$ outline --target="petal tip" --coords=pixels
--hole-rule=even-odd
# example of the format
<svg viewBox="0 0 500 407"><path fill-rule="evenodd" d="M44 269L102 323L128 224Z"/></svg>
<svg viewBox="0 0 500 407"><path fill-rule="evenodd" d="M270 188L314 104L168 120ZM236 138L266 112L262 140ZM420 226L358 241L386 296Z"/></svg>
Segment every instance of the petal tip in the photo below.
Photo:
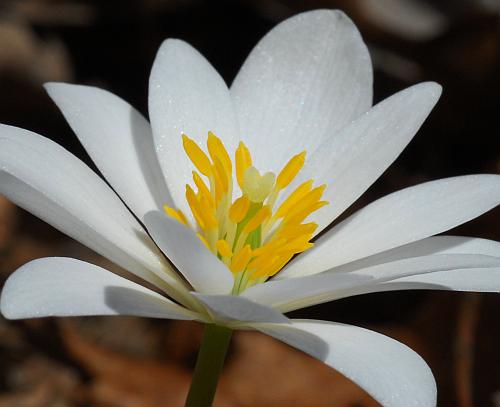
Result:
<svg viewBox="0 0 500 407"><path fill-rule="evenodd" d="M77 86L79 85L75 85L64 82L45 82L43 85L44 88L49 95L51 95L52 92L56 91L61 88L66 87Z"/></svg>
<svg viewBox="0 0 500 407"><path fill-rule="evenodd" d="M161 44L158 50L158 54L163 54L169 52L173 52L170 50L189 49L193 49L193 48L190 44L183 40L175 38L166 38Z"/></svg>
<svg viewBox="0 0 500 407"><path fill-rule="evenodd" d="M15 312L15 307L13 307L11 299L12 286L12 276L15 274L11 274L5 283L0 296L0 313L5 319L12 320L19 319Z"/></svg>
<svg viewBox="0 0 500 407"><path fill-rule="evenodd" d="M430 82L423 82L426 87L428 91L434 98L439 99L442 93L443 89L442 85L438 83L433 81L428 81Z"/></svg>
<svg viewBox="0 0 500 407"><path fill-rule="evenodd" d="M330 20L331 25L344 25L344 27L350 29L353 33L357 33L361 39L361 35L356 25L352 19L343 11L338 9L318 9L297 14L284 21L284 22L278 25L279 26L284 23L297 22L299 23L304 20L315 20L319 22L321 20Z"/></svg>
<svg viewBox="0 0 500 407"><path fill-rule="evenodd" d="M339 9L330 9L323 8L319 9L302 12L291 18L297 17L295 18L302 18L305 16L313 16L317 18L321 18L325 17L329 18L332 17L337 20L345 19L349 21L352 21L347 14L343 11Z"/></svg>
<svg viewBox="0 0 500 407"><path fill-rule="evenodd" d="M425 82L421 82L411 86L395 94L396 95L402 95L409 100L413 100L412 104L413 103L418 103L420 107L424 109L429 114L432 109L436 104L441 96L443 88L439 83L432 81L427 81Z"/></svg>

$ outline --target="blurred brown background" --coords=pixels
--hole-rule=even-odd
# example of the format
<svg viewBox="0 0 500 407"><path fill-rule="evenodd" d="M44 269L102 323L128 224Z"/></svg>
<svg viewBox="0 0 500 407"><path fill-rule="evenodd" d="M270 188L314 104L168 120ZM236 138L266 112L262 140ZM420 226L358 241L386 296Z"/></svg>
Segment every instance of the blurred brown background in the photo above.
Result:
<svg viewBox="0 0 500 407"><path fill-rule="evenodd" d="M90 160L41 86L45 81L64 81L96 85L111 90L146 113L148 74L157 48L165 37L180 37L198 48L230 83L249 50L263 34L281 20L299 12L316 8L341 8L353 18L369 46L374 61L376 102L407 86L425 80L436 80L444 86L443 98L415 139L398 160L355 206L359 207L386 193L427 180L469 173L500 173L500 0L384 0L292 1L112 0L102 1L0 0L0 122L34 130L57 141L90 164ZM201 335L200 326L195 324L121 317L30 320L12 323L0 317L0 407L82 406L131 407L179 406L183 403ZM430 365L437 379L440 406L500 406L500 295L433 292L405 292L366 295L294 312L293 316L340 321L368 327L403 341L421 354ZM295 350L257 333L236 333L216 400L216 406L371 406L377 403L339 374ZM58 255L73 256L112 268L106 261L0 197L0 285L18 266L37 257ZM458 229L452 233L500 240L500 208Z"/></svg>

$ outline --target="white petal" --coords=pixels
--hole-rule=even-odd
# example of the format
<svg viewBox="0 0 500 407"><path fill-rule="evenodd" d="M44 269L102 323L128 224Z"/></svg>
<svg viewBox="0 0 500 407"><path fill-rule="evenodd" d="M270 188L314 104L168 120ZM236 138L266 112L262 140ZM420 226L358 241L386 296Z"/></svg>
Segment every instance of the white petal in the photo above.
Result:
<svg viewBox="0 0 500 407"><path fill-rule="evenodd" d="M500 258L475 254L441 254L401 259L391 262L373 265L358 269L352 270L351 264L338 267L329 271L310 276L274 281L251 287L242 294L255 302L271 306L285 312L325 302L349 296L350 290L357 290L383 282L409 276L453 270L477 268L500 268Z"/></svg>
<svg viewBox="0 0 500 407"><path fill-rule="evenodd" d="M233 322L237 324L248 322L261 322L288 323L288 318L278 311L270 307L256 303L246 298L232 295L205 295L197 293L191 293L197 298L206 305L213 315L215 321L223 324L227 324Z"/></svg>
<svg viewBox="0 0 500 407"><path fill-rule="evenodd" d="M372 69L369 53L357 29L350 19L341 11L319 10L299 14L274 27L256 46L244 64L231 87L231 93L234 99L242 134L254 154L256 165L263 170L278 170L293 155L305 149L310 153L316 149L323 140L334 138L338 130L371 107L372 99Z"/></svg>
<svg viewBox="0 0 500 407"><path fill-rule="evenodd" d="M396 289L428 289L485 292L500 292L500 267L493 268L476 268L444 271L427 274L403 277L377 286L389 287L395 289L394 287L401 286ZM450 236L436 236L382 253L377 256L370 256L372 262L395 259L405 256L412 256L435 253L462 253L473 253L500 258L500 242L477 238ZM363 260L356 262L359 266Z"/></svg>
<svg viewBox="0 0 500 407"><path fill-rule="evenodd" d="M431 371L423 359L407 346L393 339L369 330L353 326L322 321L304 320L292 320L292 324L252 324L254 328L259 330L305 352L318 359L335 369L357 384L382 405L386 407L432 407L436 405L437 390L435 382ZM319 342L314 343L309 336L314 335L326 343L326 347Z"/></svg>
<svg viewBox="0 0 500 407"><path fill-rule="evenodd" d="M158 157L166 179L168 188L177 207L183 210L185 214L190 214L185 198L185 184L192 181L191 173L194 168L184 152L181 135L184 133L198 142L200 146L204 145L210 130L222 139L230 153L234 152L239 138L234 110L227 87L223 80L205 58L187 43L177 40L167 40L160 47L152 69L149 87L149 113Z"/></svg>
<svg viewBox="0 0 500 407"><path fill-rule="evenodd" d="M500 293L500 266L495 268L484 268L456 270L443 271L429 274L430 275L418 275L405 277L393 280L390 284L399 284L408 283L408 289L429 289L432 284L432 289L441 290L488 292Z"/></svg>
<svg viewBox="0 0 500 407"><path fill-rule="evenodd" d="M79 260L67 258L43 258L28 263L21 267L8 278L2 291L0 308L3 315L9 319L15 319L54 316L115 315L131 315L160 318L185 319L196 319L197 315L162 296L142 286L125 279L97 266Z"/></svg>
<svg viewBox="0 0 500 407"><path fill-rule="evenodd" d="M233 276L229 269L212 253L208 250L191 229L181 224L177 221L160 212L157 211L146 214L144 222L150 234L163 252L198 292L209 294L226 294L230 292L233 286L234 281Z"/></svg>
<svg viewBox="0 0 500 407"><path fill-rule="evenodd" d="M468 175L429 182L401 190L386 196L370 204L334 227L318 240L315 246L304 255L300 256L279 274L278 278L313 274L390 249L423 239L445 231L468 221L497 206L500 202L500 175Z"/></svg>
<svg viewBox="0 0 500 407"><path fill-rule="evenodd" d="M82 162L57 144L41 136L23 129L0 124L0 192L16 204L45 221L136 275L164 289L168 289L164 281L182 290L181 284L168 273L167 265L149 237L112 190Z"/></svg>
<svg viewBox="0 0 500 407"><path fill-rule="evenodd" d="M141 219L146 212L160 208L166 203L172 205L155 152L150 125L141 114L126 102L109 92L99 88L61 83L47 83L45 87L50 96L58 106L90 156L103 175L132 211Z"/></svg>
<svg viewBox="0 0 500 407"><path fill-rule="evenodd" d="M485 239L477 238L453 236L432 236L421 240L373 255L341 266L343 272L354 271L379 264L391 262L407 258L445 254L470 254L500 257L500 243L495 241Z"/></svg>
<svg viewBox="0 0 500 407"><path fill-rule="evenodd" d="M333 299L338 299L365 294L391 291L414 290L443 290L450 291L481 292L500 293L500 267L490 268L466 269L440 271L427 274L422 274L404 277L385 282L370 284L344 290L337 290Z"/></svg>
<svg viewBox="0 0 500 407"><path fill-rule="evenodd" d="M395 160L412 139L436 103L441 93L441 86L435 83L421 83L397 93L381 102L355 121L342 129L338 134L324 141L306 162L294 185L312 178L319 184L327 184L323 198L330 203L310 217L319 224L318 233L327 226L352 204Z"/></svg>

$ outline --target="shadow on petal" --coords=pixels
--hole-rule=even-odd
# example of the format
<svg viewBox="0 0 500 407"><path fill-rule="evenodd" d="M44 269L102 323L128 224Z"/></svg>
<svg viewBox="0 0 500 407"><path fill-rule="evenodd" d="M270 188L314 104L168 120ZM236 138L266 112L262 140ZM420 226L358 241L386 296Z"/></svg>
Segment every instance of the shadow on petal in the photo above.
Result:
<svg viewBox="0 0 500 407"><path fill-rule="evenodd" d="M160 295L152 292L147 293L127 288L115 286L110 286L105 288L105 303L119 315L130 315L156 318L190 319L195 319L190 317L188 312L184 313L182 308L176 304L170 303L167 299L163 300Z"/></svg>

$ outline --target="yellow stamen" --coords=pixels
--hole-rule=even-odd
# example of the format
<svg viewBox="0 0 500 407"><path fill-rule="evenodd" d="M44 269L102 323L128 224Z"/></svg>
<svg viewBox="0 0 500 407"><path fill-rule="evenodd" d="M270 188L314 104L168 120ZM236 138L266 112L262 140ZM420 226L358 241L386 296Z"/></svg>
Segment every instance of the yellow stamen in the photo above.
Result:
<svg viewBox="0 0 500 407"><path fill-rule="evenodd" d="M271 211L268 206L263 206L249 221L245 226L243 230L243 232L248 234L252 232L260 226L265 220L271 216Z"/></svg>
<svg viewBox="0 0 500 407"><path fill-rule="evenodd" d="M281 238L268 243L256 249L252 252L254 256L260 256L274 251L279 247L286 243L287 239Z"/></svg>
<svg viewBox="0 0 500 407"><path fill-rule="evenodd" d="M283 220L289 224L299 224L311 214L324 206L325 206L330 202L324 201L315 202L312 206L303 208L301 212L296 212L293 217L287 217Z"/></svg>
<svg viewBox="0 0 500 407"><path fill-rule="evenodd" d="M235 154L236 174L238 183L241 189L243 186L243 178L245 173L248 168L252 166L252 160L250 152L244 143L240 142Z"/></svg>
<svg viewBox="0 0 500 407"><path fill-rule="evenodd" d="M226 240L225 240L222 239L217 241L216 246L218 251L222 257L231 257L233 254L231 249L229 245Z"/></svg>
<svg viewBox="0 0 500 407"><path fill-rule="evenodd" d="M210 130L208 133L207 145L208 149L211 159L215 162L216 158L220 160L224 167L226 173L231 175L232 169L232 165L230 157L221 140L213 133Z"/></svg>
<svg viewBox="0 0 500 407"><path fill-rule="evenodd" d="M200 205L202 209L202 218L205 225L205 229L212 229L217 227L218 226L218 222L215 216L214 215L211 204L208 198L204 196L202 196L200 200Z"/></svg>
<svg viewBox="0 0 500 407"><path fill-rule="evenodd" d="M235 201L231 206L229 210L229 217L232 222L237 223L241 222L247 214L248 210L250 206L250 200L246 196L242 196Z"/></svg>
<svg viewBox="0 0 500 407"><path fill-rule="evenodd" d="M324 184L320 186L313 189L300 199L300 201L296 202L293 209L288 210L284 217L286 219L291 219L294 215L303 211L307 211L312 212L308 209L319 201L326 187Z"/></svg>
<svg viewBox="0 0 500 407"><path fill-rule="evenodd" d="M304 150L302 153L298 154L293 157L288 162L279 174L276 180L276 185L277 189L283 189L288 186L302 168L305 162L306 153Z"/></svg>
<svg viewBox="0 0 500 407"><path fill-rule="evenodd" d="M185 225L187 225L188 222L185 216L182 212L181 210L177 210L168 206L169 205L164 205L163 208L166 213L171 217L175 219L181 223Z"/></svg>
<svg viewBox="0 0 500 407"><path fill-rule="evenodd" d="M208 188L200 176L194 170L192 173L193 179L200 195L206 197L207 199L210 203L212 207L215 207L212 196L209 189Z"/></svg>
<svg viewBox="0 0 500 407"><path fill-rule="evenodd" d="M302 235L304 236L299 236L285 244L277 250L278 253L289 254L293 254L302 252L312 247L314 243L310 243L311 235Z"/></svg>
<svg viewBox="0 0 500 407"><path fill-rule="evenodd" d="M186 153L192 162L195 166L203 175L208 176L211 174L211 167L210 160L197 144L194 140L190 139L187 135L183 134L182 136L183 142L183 146Z"/></svg>
<svg viewBox="0 0 500 407"><path fill-rule="evenodd" d="M295 237L295 236L310 235L314 233L318 226L318 224L314 223L309 223L305 224L290 224L292 225L286 224L277 234L278 237L289 239Z"/></svg>
<svg viewBox="0 0 500 407"><path fill-rule="evenodd" d="M193 189L188 185L186 185L186 200L187 200L190 207L192 213L197 223L201 229L205 229L205 223L204 225L202 214L202 210L195 193Z"/></svg>
<svg viewBox="0 0 500 407"><path fill-rule="evenodd" d="M272 253L267 253L262 255L261 255L252 259L248 265L248 269L251 270L258 270L263 268L269 265L276 256Z"/></svg>
<svg viewBox="0 0 500 407"><path fill-rule="evenodd" d="M271 263L267 267L257 271L252 274L252 279L256 279L264 277L271 277L284 267L291 259L294 255L284 255L286 256L275 257Z"/></svg>
<svg viewBox="0 0 500 407"><path fill-rule="evenodd" d="M215 157L214 162L215 173L217 174L217 178L216 179L220 184L221 192L225 194L228 190L229 185L228 174L226 174L226 171L221 161L218 157Z"/></svg>
<svg viewBox="0 0 500 407"><path fill-rule="evenodd" d="M250 247L250 245L245 245L240 251L233 256L230 268L233 273L237 273L243 270L247 265L252 255L252 251Z"/></svg>
<svg viewBox="0 0 500 407"><path fill-rule="evenodd" d="M298 187L295 190L280 206L273 217L278 218L284 217L289 210L294 207L294 205L298 202L311 190L313 182L314 181L310 180L303 183Z"/></svg>
<svg viewBox="0 0 500 407"><path fill-rule="evenodd" d="M223 188L222 184L223 182L220 177L219 173L215 170L215 165L214 165L211 179L211 183L213 191L213 194L215 198L216 202L220 202L222 198L223 192Z"/></svg>
<svg viewBox="0 0 500 407"><path fill-rule="evenodd" d="M242 195L233 201L233 166L230 156L223 143L215 134L209 131L207 142L208 153L204 152L195 141L183 134L183 147L196 169L192 174L196 189L186 184L186 198L198 228L195 232L204 245L234 273L235 279L232 293L236 295L252 285L262 283L282 269L293 256L312 247L311 239L318 226L315 222L302 223L309 215L328 203L321 200L325 187L324 185L313 187L313 180L304 182L292 191L275 212L273 209L282 192L287 190L304 165L306 155L305 151L295 155L286 164L276 177L272 172L262 173L252 165L252 158L250 152L244 143L240 142L235 154L234 170ZM180 210L165 205L165 212L173 218L189 227L189 222ZM207 176L208 181L201 176Z"/></svg>

